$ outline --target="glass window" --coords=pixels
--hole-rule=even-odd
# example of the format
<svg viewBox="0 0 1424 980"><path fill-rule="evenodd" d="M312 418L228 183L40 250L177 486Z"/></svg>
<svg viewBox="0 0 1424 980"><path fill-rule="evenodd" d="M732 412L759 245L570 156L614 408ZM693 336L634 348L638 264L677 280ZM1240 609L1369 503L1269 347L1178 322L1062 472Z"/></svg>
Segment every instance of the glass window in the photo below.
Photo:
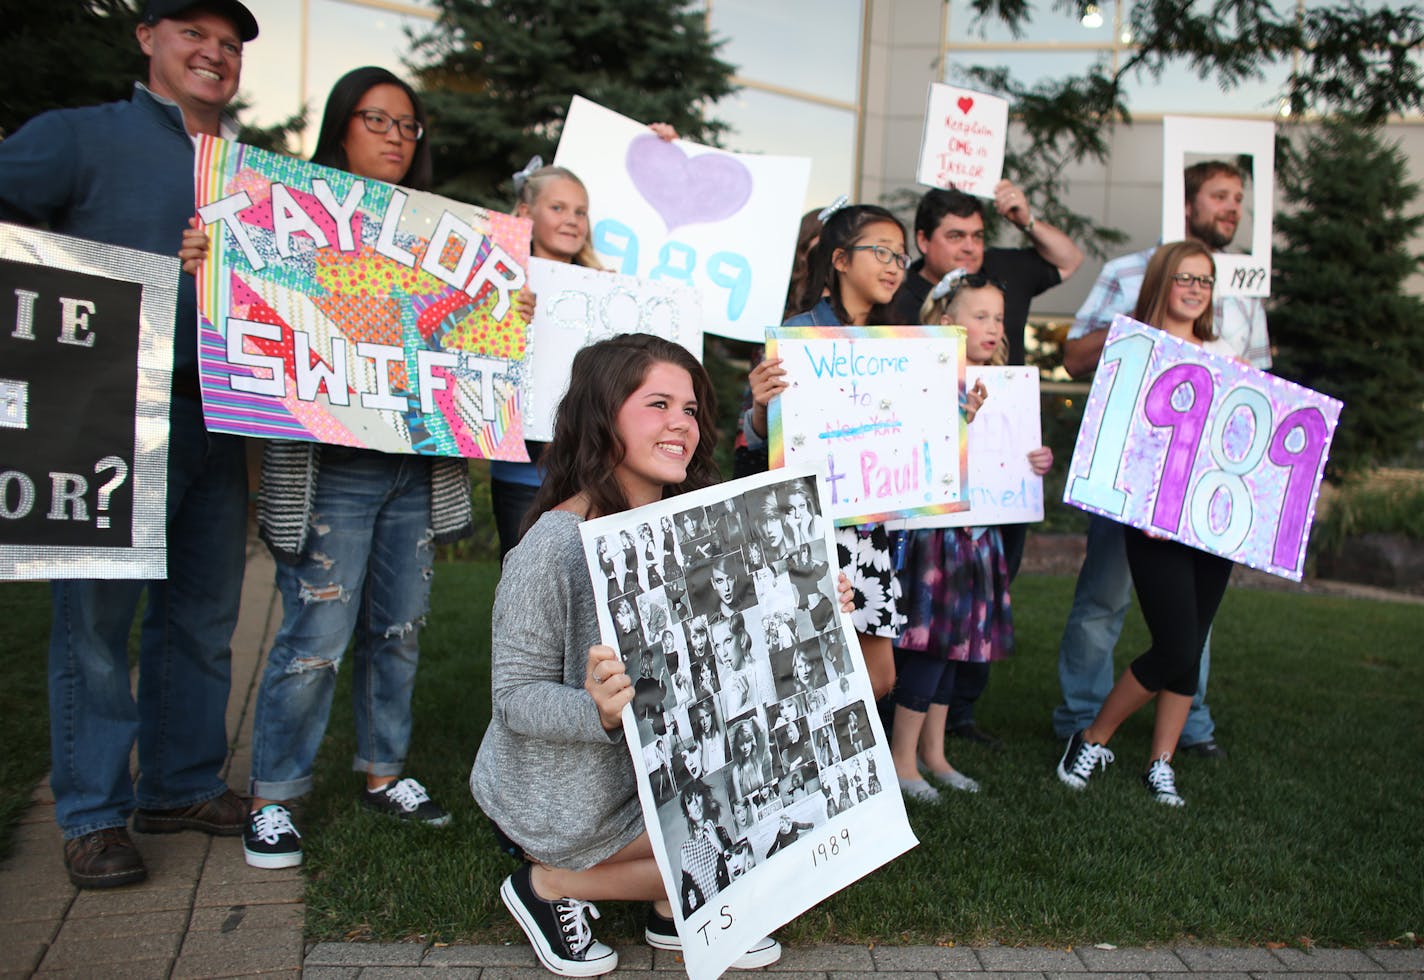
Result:
<svg viewBox="0 0 1424 980"><path fill-rule="evenodd" d="M1108 64L1110 56L1106 50L1099 52L1056 52L1000 50L950 50L946 56L945 80L951 84L964 85L967 81L961 72L964 67L1003 68L1008 70L1011 78L1020 84L1029 85L1085 73L1095 63Z"/></svg>
<svg viewBox="0 0 1424 980"><path fill-rule="evenodd" d="M735 66L738 76L849 103L857 102L862 15L862 0L708 0L709 25L716 39L725 39L719 57Z"/></svg>
<svg viewBox="0 0 1424 980"><path fill-rule="evenodd" d="M811 157L812 163L806 208L826 204L841 194L855 194L852 185L855 151L856 117L852 111L818 105L751 89L744 89L717 103L711 115L731 126L723 138L724 147L735 151Z"/></svg>
<svg viewBox="0 0 1424 980"><path fill-rule="evenodd" d="M950 0L948 35L951 46L957 42L1064 43L1112 43L1117 4L1110 0L1100 0L1096 3L1101 20L1098 27L1088 27L1082 24L1080 18L1042 2L1022 25L1023 35L1016 39L1003 21L991 15L978 22L970 0Z"/></svg>
<svg viewBox="0 0 1424 980"><path fill-rule="evenodd" d="M300 111L302 96L300 90L301 43L299 6L288 0L244 0L259 24L259 36L244 47L240 95L251 105L241 116L243 122L261 125L273 125Z"/></svg>
<svg viewBox="0 0 1424 980"><path fill-rule="evenodd" d="M1184 62L1170 63L1156 80L1147 72L1129 74L1124 80L1124 91L1129 110L1135 113L1181 113L1199 115L1224 114L1253 114L1276 115L1291 67L1288 59L1266 68L1263 80L1248 80L1228 91L1222 91L1214 75L1202 79Z"/></svg>

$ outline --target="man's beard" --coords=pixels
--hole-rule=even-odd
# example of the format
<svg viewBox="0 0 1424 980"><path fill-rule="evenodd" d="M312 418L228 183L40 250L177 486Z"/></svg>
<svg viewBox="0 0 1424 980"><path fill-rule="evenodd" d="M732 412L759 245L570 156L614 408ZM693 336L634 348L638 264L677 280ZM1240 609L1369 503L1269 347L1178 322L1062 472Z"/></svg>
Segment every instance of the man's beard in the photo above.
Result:
<svg viewBox="0 0 1424 980"><path fill-rule="evenodd" d="M1212 251L1220 251L1230 245L1234 236L1234 227L1231 234L1224 235L1217 231L1213 223L1204 223L1200 224L1192 224L1189 228L1190 235L1206 244Z"/></svg>

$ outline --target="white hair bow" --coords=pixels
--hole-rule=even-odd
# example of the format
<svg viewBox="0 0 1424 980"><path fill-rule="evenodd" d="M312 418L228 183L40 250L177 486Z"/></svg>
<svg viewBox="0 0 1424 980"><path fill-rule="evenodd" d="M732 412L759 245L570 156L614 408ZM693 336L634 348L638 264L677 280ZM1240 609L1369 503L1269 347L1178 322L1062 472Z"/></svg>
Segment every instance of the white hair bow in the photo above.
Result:
<svg viewBox="0 0 1424 980"><path fill-rule="evenodd" d="M543 167L544 163L541 156L537 155L532 156L524 168L512 175L512 179L516 192L521 191L528 178L535 172Z"/></svg>
<svg viewBox="0 0 1424 980"><path fill-rule="evenodd" d="M946 273L932 289L929 294L930 300L939 300L953 291L968 274L967 269L959 268Z"/></svg>

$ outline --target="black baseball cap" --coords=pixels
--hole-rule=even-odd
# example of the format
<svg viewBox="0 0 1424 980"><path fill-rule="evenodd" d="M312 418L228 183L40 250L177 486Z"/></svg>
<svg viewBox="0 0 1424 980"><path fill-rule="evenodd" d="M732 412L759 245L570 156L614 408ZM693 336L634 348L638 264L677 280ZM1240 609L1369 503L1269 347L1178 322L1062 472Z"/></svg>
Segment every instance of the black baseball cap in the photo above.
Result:
<svg viewBox="0 0 1424 980"><path fill-rule="evenodd" d="M249 42L256 38L259 32L257 21L248 8L238 0L148 0L144 8L143 21L151 25L161 19L181 14L193 8L202 8L229 17L237 28L242 41Z"/></svg>

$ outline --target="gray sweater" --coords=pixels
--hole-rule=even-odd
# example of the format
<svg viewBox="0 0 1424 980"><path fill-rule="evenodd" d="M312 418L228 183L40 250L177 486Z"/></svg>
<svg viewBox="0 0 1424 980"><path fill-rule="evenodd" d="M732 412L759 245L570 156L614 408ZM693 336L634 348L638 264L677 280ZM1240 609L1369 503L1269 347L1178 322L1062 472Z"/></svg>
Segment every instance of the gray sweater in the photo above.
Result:
<svg viewBox="0 0 1424 980"><path fill-rule="evenodd" d="M593 588L585 562L577 516L560 510L546 512L506 558L494 605L492 628L492 717L471 772L471 790L482 810L535 860L556 867L582 871L604 861L640 836L643 824L632 761L621 730L605 732L592 697L583 688L589 647L600 642Z"/></svg>

